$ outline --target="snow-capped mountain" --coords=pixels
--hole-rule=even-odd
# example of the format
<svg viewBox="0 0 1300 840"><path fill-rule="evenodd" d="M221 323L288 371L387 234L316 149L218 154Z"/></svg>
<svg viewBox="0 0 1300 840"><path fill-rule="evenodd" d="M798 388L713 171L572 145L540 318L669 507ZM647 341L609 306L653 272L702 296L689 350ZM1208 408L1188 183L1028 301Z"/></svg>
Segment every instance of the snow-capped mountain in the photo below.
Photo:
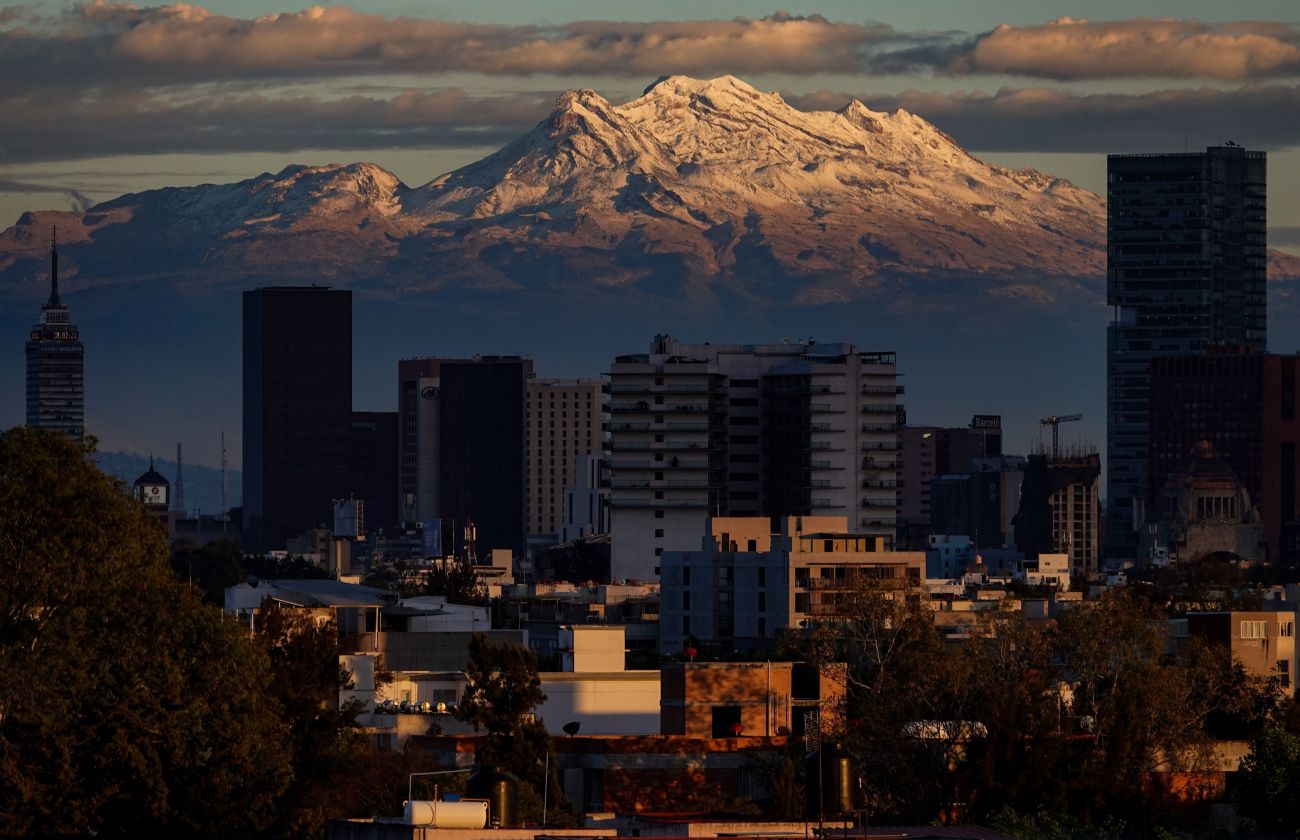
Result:
<svg viewBox="0 0 1300 840"><path fill-rule="evenodd" d="M981 289L1048 301L1061 278L1098 278L1103 265L1104 207L1098 196L1035 170L1009 170L976 160L930 123L908 112L877 113L855 101L838 112L803 112L730 76L706 81L677 76L659 80L633 101L616 106L589 89L565 92L545 121L494 155L412 189L375 164L291 167L234 184L173 188L123 196L78 213L28 213L0 237L0 276L15 284L38 272L51 224L58 224L73 285L167 276L188 280L319 280L413 291L450 285L505 288L582 282L607 287L642 284L692 294L714 288L788 302L852 299L891 276L984 277Z"/></svg>
<svg viewBox="0 0 1300 840"><path fill-rule="evenodd" d="M28 213L0 237L0 283L38 286L50 225L58 224L71 286L165 278L181 284L320 281L404 293L448 288L625 291L696 300L715 292L768 303L816 303L888 296L895 305L943 286L944 294L1045 305L1100 301L1104 258L1104 201L1092 193L1035 170L1010 170L980 162L926 120L905 111L878 113L855 101L837 112L803 112L730 76L704 81L677 76L660 79L634 101L616 106L591 90L568 90L537 127L488 157L413 189L375 164L296 166L233 184L166 189L122 196L79 213Z"/></svg>

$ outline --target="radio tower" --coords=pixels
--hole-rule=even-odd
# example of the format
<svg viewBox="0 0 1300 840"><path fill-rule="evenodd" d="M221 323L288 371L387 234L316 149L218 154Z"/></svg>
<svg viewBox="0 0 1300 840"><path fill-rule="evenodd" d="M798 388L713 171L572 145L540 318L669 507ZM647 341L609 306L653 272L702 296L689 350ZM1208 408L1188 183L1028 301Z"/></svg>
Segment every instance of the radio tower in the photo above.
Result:
<svg viewBox="0 0 1300 840"><path fill-rule="evenodd" d="M222 532L225 536L228 520L227 489L227 455L224 440L224 430L222 430L220 439L221 461L221 510Z"/></svg>
<svg viewBox="0 0 1300 840"><path fill-rule="evenodd" d="M180 442L177 443L176 468L175 493L175 511L179 513L183 518L186 514L186 510L184 498L183 468L182 451L182 446Z"/></svg>

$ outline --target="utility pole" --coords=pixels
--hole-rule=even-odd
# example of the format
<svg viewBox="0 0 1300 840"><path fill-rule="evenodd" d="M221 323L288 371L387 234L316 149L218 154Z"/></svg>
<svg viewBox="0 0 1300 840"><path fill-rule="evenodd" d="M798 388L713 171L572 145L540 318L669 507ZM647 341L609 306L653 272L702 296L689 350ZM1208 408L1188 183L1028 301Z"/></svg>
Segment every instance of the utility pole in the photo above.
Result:
<svg viewBox="0 0 1300 840"><path fill-rule="evenodd" d="M222 529L223 537L226 533L228 518L227 489L227 457L226 448L224 440L224 429L220 434L221 468L221 513Z"/></svg>
<svg viewBox="0 0 1300 840"><path fill-rule="evenodd" d="M183 518L186 514L186 507L184 499L183 465L182 450L182 445L179 441L177 444L176 465L175 509Z"/></svg>

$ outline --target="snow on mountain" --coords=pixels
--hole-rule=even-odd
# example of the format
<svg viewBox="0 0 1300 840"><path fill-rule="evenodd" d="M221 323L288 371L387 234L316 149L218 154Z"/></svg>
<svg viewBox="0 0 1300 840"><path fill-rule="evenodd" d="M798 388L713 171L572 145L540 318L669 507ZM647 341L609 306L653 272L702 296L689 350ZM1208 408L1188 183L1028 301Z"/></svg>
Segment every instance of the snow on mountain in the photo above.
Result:
<svg viewBox="0 0 1300 840"><path fill-rule="evenodd" d="M720 291L775 303L809 303L925 293L926 286L970 288L965 294L1049 306L1082 299L1098 302L1104 266L1104 201L1094 194L1036 170L1010 170L981 162L924 119L905 111L878 113L855 101L837 112L803 112L730 76L707 81L676 76L659 79L639 98L617 106L590 90L568 90L543 122L494 154L414 189L374 164L294 166L234 184L165 189L123 196L80 213L28 213L0 236L0 283L36 285L51 224L58 224L72 286L154 278L190 283L322 281L411 293L440 288L626 288L685 298Z"/></svg>

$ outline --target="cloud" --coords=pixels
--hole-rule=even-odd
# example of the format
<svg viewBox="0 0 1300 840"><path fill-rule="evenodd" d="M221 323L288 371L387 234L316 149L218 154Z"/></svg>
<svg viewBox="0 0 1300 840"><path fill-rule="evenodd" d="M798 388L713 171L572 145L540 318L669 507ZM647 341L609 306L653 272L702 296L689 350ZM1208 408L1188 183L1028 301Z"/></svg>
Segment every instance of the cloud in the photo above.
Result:
<svg viewBox="0 0 1300 840"><path fill-rule="evenodd" d="M897 95L856 95L822 90L807 95L785 94L787 101L804 110L834 110L856 97L875 110L905 109L931 121L969 149L987 151L1107 153L1182 150L1187 143L1194 148L1232 139L1252 148L1270 149L1300 146L1300 87L1283 85L1247 86L1232 91L1213 88L1184 88L1133 94L1084 94L1042 87L1004 88L994 93L974 92L938 93L909 90Z"/></svg>
<svg viewBox="0 0 1300 840"><path fill-rule="evenodd" d="M547 115L555 94L472 96L459 89L407 90L388 98L358 95L330 98L302 95L245 94L222 88L188 99L145 90L100 92L93 96L63 95L0 97L0 124L7 126L0 138L0 157L13 164L127 154L181 152L293 151L312 148L347 149L501 146Z"/></svg>
<svg viewBox="0 0 1300 840"><path fill-rule="evenodd" d="M1139 19L1105 22L1061 18L1042 25L1017 27L1005 24L968 42L961 48L935 58L937 67L950 74L1011 74L1059 80L1104 79L1133 77L1194 78L1236 81L1293 76L1300 72L1300 29L1291 24L1260 22L1205 23L1194 20Z"/></svg>
<svg viewBox="0 0 1300 840"><path fill-rule="evenodd" d="M1065 17L1039 26L1005 26L977 35L952 31L899 31L885 24L836 22L819 15L801 16L780 12L761 18L639 22L581 21L543 25L484 24L363 13L338 5L246 18L220 14L187 3L146 7L97 0L45 15L28 6L0 8L0 74L27 90L54 86L175 85L242 79L283 80L409 73L472 73L499 76L532 75L654 77L666 74L702 75L776 73L802 77L819 74L936 72L948 75L1012 75L1061 80L1137 77L1192 78L1240 81L1300 75L1300 27L1286 23L1140 19L1094 23Z"/></svg>
<svg viewBox="0 0 1300 840"><path fill-rule="evenodd" d="M37 84L55 82L86 84L90 78L104 85L119 77L165 84L233 78L284 78L417 72L468 72L497 75L565 74L570 75L612 74L655 77L667 73L703 74L775 72L801 75L861 68L870 49L895 35L888 25L836 23L818 15L802 16L779 13L759 19L668 21L643 23L582 21L548 26L479 24L365 14L337 5L247 19L227 16L184 3L146 8L97 0L29 26L0 29L0 68L9 78Z"/></svg>
<svg viewBox="0 0 1300 840"><path fill-rule="evenodd" d="M88 196L76 189L41 183L11 179L0 175L0 192L7 192L37 194L56 194L66 196L70 202L70 209L83 212L95 203Z"/></svg>

